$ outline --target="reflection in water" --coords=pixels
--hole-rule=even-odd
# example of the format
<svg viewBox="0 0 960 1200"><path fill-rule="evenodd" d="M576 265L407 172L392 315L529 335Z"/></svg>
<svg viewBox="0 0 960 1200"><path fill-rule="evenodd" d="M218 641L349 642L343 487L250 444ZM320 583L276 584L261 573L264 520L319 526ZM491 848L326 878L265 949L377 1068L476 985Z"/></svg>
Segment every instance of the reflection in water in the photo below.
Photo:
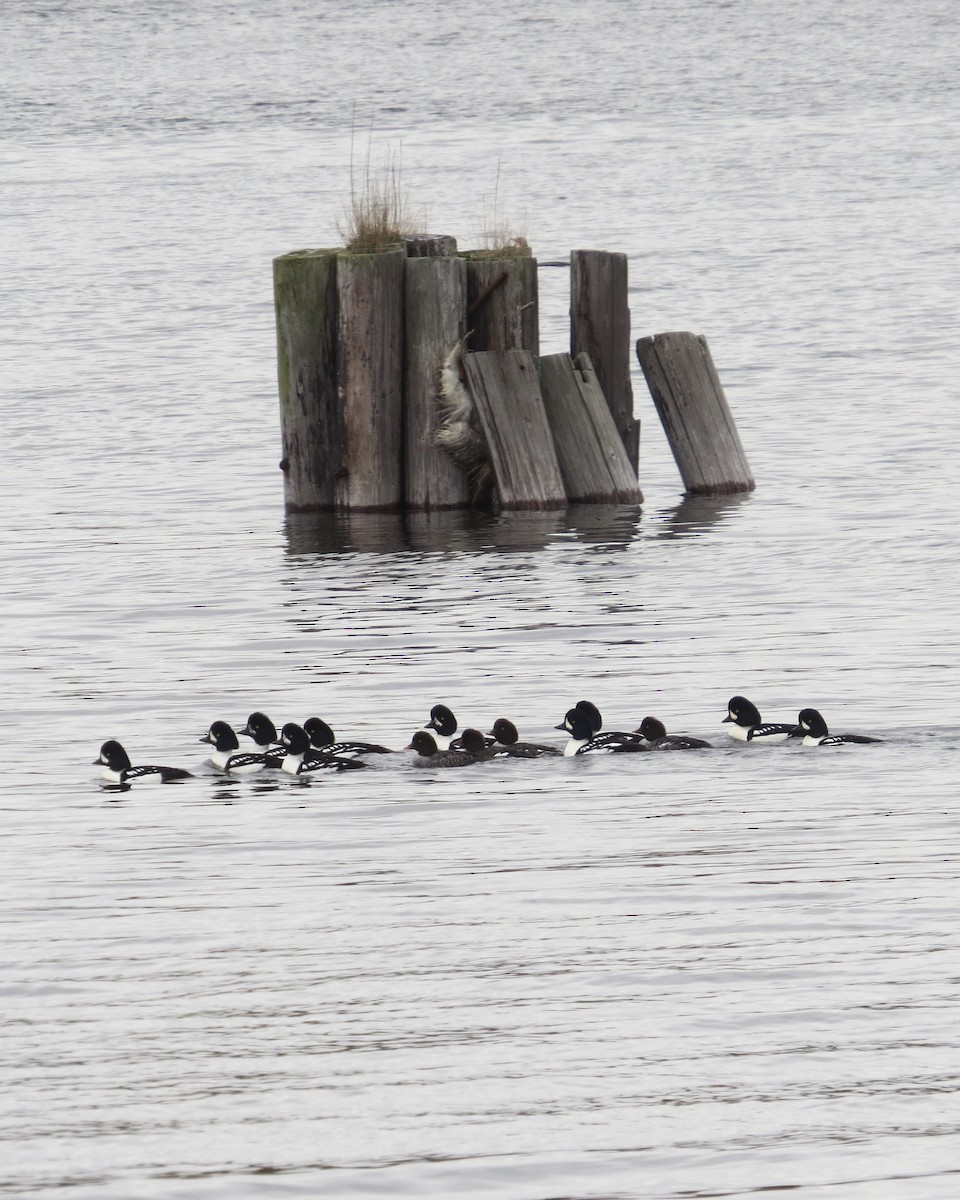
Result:
<svg viewBox="0 0 960 1200"><path fill-rule="evenodd" d="M638 505L570 505L565 511L482 513L469 510L393 513L355 513L349 512L287 513L285 526L288 554L295 556L362 552L389 554L408 550L446 552L487 550L510 551L536 551L560 539L572 538L592 545L627 546L642 534L642 511ZM731 515L752 498L751 493L712 497L687 495L673 508L657 513L647 535L659 538L698 537Z"/></svg>
<svg viewBox="0 0 960 1200"><path fill-rule="evenodd" d="M570 505L565 514L565 528L581 541L612 546L625 546L639 536L642 513L639 505L580 505Z"/></svg>
<svg viewBox="0 0 960 1200"><path fill-rule="evenodd" d="M399 513L303 512L287 513L285 525L288 554L295 556L337 554L345 552L394 553L407 550L445 552L488 550L529 552L542 549L555 540L572 536L592 544L626 545L640 534L640 506L572 505L566 511L481 513L469 510Z"/></svg>
<svg viewBox="0 0 960 1200"><path fill-rule="evenodd" d="M358 513L339 511L318 513L308 512L287 513L285 521L287 553L294 556L337 554L349 551L363 551L381 553L391 553L409 549L402 516L394 513Z"/></svg>
<svg viewBox="0 0 960 1200"><path fill-rule="evenodd" d="M732 495L712 496L685 496L678 505L656 516L659 527L655 537L668 539L683 537L698 537L731 515L751 498L753 493L744 492Z"/></svg>

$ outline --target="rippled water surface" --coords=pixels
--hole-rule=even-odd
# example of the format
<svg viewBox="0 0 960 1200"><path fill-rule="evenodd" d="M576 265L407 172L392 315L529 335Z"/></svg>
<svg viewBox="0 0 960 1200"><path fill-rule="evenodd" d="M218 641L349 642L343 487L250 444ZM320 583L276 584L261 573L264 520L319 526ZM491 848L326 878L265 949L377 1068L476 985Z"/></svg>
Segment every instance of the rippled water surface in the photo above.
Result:
<svg viewBox="0 0 960 1200"><path fill-rule="evenodd" d="M95 1200L412 1196L598 1200L795 1194L803 1200L952 1200L960 1188L957 869L957 537L958 22L955 4L708 3L511 5L222 3L7 2L0 48L0 390L4 420L0 616L4 723L0 1195ZM494 217L525 233L544 265L586 245L629 254L634 335L686 328L707 336L759 485L751 497L687 502L638 371L643 508L479 517L283 516L270 258L333 241L348 193L353 120L355 157L402 154L403 181L431 227L473 245ZM326 716L338 733L402 745L440 699L468 725L510 715L526 737L542 739L581 696L599 704L609 728L634 728L647 712L717 745L699 754L488 764L458 772L416 771L405 754L329 781L227 781L205 768L198 738L214 718ZM878 734L884 744L831 751L735 745L718 722L736 691L779 720L813 704L838 729ZM156 791L101 792L92 760L105 737L119 737L139 760L188 765L197 777ZM543 350L565 349L567 272L541 269Z"/></svg>

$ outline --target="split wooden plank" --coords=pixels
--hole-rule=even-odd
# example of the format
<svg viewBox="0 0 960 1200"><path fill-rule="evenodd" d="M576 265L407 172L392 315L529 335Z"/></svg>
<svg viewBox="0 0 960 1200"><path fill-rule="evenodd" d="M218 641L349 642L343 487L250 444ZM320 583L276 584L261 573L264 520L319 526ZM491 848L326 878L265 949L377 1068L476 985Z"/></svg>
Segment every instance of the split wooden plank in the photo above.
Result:
<svg viewBox="0 0 960 1200"><path fill-rule="evenodd" d="M583 352L589 355L604 395L634 471L638 468L640 426L634 415L634 402L631 377L630 313L628 299L628 262L626 254L591 250L573 250L570 256L570 350L574 359Z"/></svg>
<svg viewBox="0 0 960 1200"><path fill-rule="evenodd" d="M439 423L438 397L441 366L462 335L466 306L466 265L463 259L452 257L415 257L407 259L405 283L405 365L404 369L405 475L404 494L408 508L426 510L466 507L470 504L465 472L434 442Z"/></svg>
<svg viewBox="0 0 960 1200"><path fill-rule="evenodd" d="M721 495L753 490L755 483L705 338L688 332L669 332L639 339L635 347L638 358L680 472L686 491L691 495Z"/></svg>
<svg viewBox="0 0 960 1200"><path fill-rule="evenodd" d="M561 473L568 498L572 502L612 504L639 504L643 498L637 479L592 365L589 355L580 354L575 364L570 355L562 353L542 357L540 361L542 394L555 445Z"/></svg>
<svg viewBox="0 0 960 1200"><path fill-rule="evenodd" d="M488 447L502 507L506 509L531 509L544 510L567 507L567 498L545 409L533 356L526 350L469 352L464 358L466 379Z"/></svg>

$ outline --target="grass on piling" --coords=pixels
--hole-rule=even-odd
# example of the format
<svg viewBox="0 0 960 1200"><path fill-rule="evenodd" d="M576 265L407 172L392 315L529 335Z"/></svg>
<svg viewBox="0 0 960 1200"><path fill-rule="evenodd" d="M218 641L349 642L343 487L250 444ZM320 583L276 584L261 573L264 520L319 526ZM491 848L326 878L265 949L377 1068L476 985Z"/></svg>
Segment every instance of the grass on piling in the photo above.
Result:
<svg viewBox="0 0 960 1200"><path fill-rule="evenodd" d="M390 249L407 238L423 232L423 222L411 208L409 197L402 184L402 159L399 152L388 156L382 169L375 173L371 164L371 145L369 139L361 181L358 185L354 164L352 140L350 170L350 200L342 221L338 223L337 228L347 250L358 253L377 253Z"/></svg>
<svg viewBox="0 0 960 1200"><path fill-rule="evenodd" d="M480 228L477 249L472 252L471 257L483 259L498 259L531 256L531 249L526 234L525 225L518 230L517 225L507 220L501 209L499 195L500 165L498 161L495 184L492 199L483 196L481 203Z"/></svg>

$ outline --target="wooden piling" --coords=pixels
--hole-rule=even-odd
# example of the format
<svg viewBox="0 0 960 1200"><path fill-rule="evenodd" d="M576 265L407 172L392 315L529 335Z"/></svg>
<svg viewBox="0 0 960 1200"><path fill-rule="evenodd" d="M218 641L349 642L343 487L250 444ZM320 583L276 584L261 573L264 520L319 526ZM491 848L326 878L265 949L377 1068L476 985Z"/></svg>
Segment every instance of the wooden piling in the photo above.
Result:
<svg viewBox="0 0 960 1200"><path fill-rule="evenodd" d="M466 507L470 504L465 473L435 442L439 421L438 397L441 366L462 335L466 304L466 265L463 259L452 257L417 257L407 259L405 277L405 346L404 391L405 453L405 499L407 508L425 510Z"/></svg>
<svg viewBox="0 0 960 1200"><path fill-rule="evenodd" d="M404 244L406 255L411 258L430 257L448 257L455 256L457 252L457 242L455 237L450 235L417 235L405 239Z"/></svg>
<svg viewBox="0 0 960 1200"><path fill-rule="evenodd" d="M273 263L278 355L278 370L285 507L291 512L330 509L336 507L338 478L345 463L345 436L337 385L337 252L332 250L304 250L277 257Z"/></svg>
<svg viewBox="0 0 960 1200"><path fill-rule="evenodd" d="M685 489L689 495L721 495L753 490L755 484L705 338L688 332L672 332L641 338L636 344L637 355L679 469Z"/></svg>
<svg viewBox="0 0 960 1200"><path fill-rule="evenodd" d="M343 411L345 458L338 473L336 500L338 507L379 512L399 508L402 503L402 457L403 313L405 252L403 247L377 254L339 253L337 260L338 340L338 385Z"/></svg>
<svg viewBox="0 0 960 1200"><path fill-rule="evenodd" d="M574 363L570 355L562 353L541 357L541 389L567 497L571 502L613 504L639 504L643 499L635 471L630 462L588 355L582 353Z"/></svg>
<svg viewBox="0 0 960 1200"><path fill-rule="evenodd" d="M475 257L467 253L468 286L467 328L472 331L469 346L475 351L528 350L535 355L539 355L539 308L537 262L531 255L502 258Z"/></svg>
<svg viewBox="0 0 960 1200"><path fill-rule="evenodd" d="M573 359L582 353L588 354L635 474L638 468L640 423L634 417L631 377L630 316L628 300L628 267L626 254L587 250L573 250L570 256L570 348Z"/></svg>
<svg viewBox="0 0 960 1200"><path fill-rule="evenodd" d="M488 447L502 507L506 509L553 509L566 507L567 499L539 384L535 361L528 350L513 350L501 352L488 351L465 354L464 361L466 379Z"/></svg>

